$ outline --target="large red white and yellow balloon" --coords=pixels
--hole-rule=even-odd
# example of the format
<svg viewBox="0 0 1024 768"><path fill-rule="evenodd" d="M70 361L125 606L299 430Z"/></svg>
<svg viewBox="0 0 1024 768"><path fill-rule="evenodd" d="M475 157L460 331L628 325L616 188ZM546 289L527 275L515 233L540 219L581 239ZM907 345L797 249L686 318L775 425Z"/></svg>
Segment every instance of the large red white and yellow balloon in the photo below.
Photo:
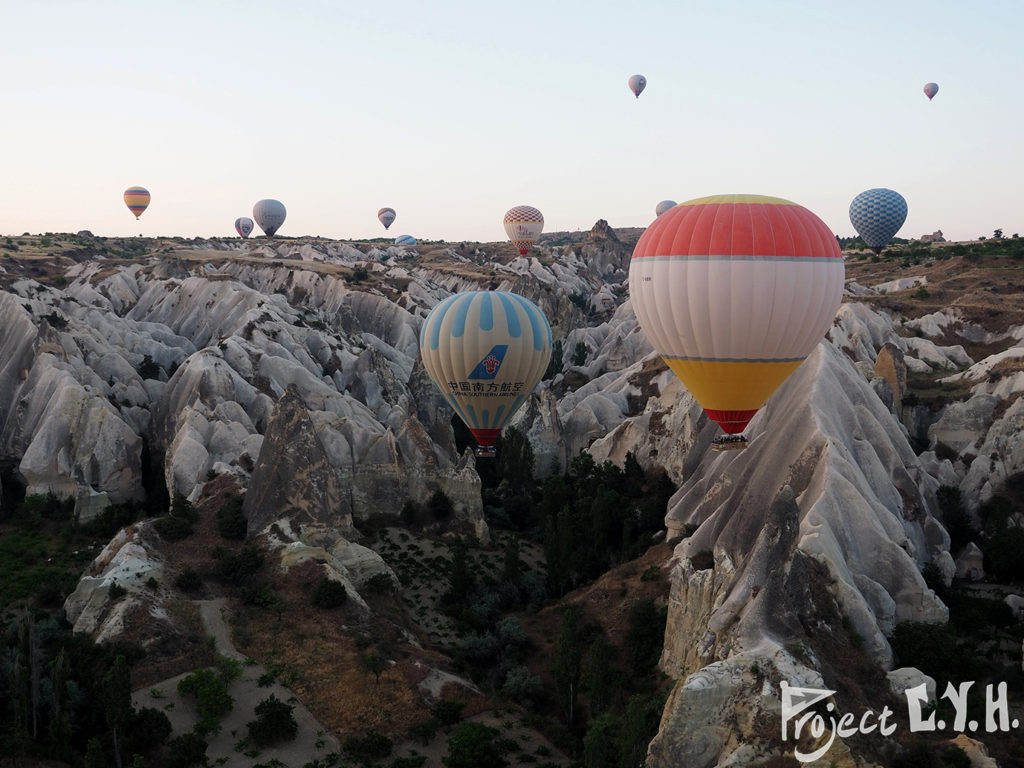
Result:
<svg viewBox="0 0 1024 768"><path fill-rule="evenodd" d="M844 262L835 237L823 221L806 208L780 198L751 195L720 195L683 202L660 215L646 230L634 248L628 281L634 311L647 338L708 414L727 434L740 434L771 395L815 347L829 329L841 301L844 284Z"/></svg>
<svg viewBox="0 0 1024 768"><path fill-rule="evenodd" d="M543 231L544 219L540 211L532 206L521 205L512 208L505 213L503 222L506 233L520 255L526 255L530 250Z"/></svg>

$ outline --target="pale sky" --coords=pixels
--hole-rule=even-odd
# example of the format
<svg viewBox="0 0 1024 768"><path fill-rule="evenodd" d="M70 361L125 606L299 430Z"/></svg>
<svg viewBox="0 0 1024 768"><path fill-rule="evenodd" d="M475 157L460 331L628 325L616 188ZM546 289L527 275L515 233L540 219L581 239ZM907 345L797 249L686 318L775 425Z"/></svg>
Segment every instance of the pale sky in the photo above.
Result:
<svg viewBox="0 0 1024 768"><path fill-rule="evenodd" d="M424 239L503 241L502 215L512 205L531 204L544 212L546 231L588 229L601 217L615 227L647 226L659 202L728 192L782 196L812 209L839 235L854 235L847 208L855 194L875 186L896 189L908 200L909 216L899 236L916 237L941 228L949 240L1023 231L1024 115L1019 87L1024 73L1024 3L1019 0L669 0L665 2L384 0L146 0L0 0L5 43L0 48L0 233L90 230L99 235L232 236L235 217L251 215L253 203L268 196L283 201L289 215L279 234L353 239L408 234ZM144 185L153 195L151 206L137 223L120 196L131 185ZM399 217L387 233L375 218L379 207L394 207ZM635 100L626 82L636 72L647 77L647 89ZM921 90L929 80L941 87L931 103Z"/></svg>

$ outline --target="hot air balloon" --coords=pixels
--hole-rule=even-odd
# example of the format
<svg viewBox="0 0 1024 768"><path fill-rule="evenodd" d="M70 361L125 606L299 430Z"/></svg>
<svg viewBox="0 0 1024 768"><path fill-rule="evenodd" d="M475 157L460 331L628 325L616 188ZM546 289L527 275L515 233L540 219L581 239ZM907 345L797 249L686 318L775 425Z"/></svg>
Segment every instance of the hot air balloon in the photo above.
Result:
<svg viewBox="0 0 1024 768"><path fill-rule="evenodd" d="M504 228L509 238L518 251L520 255L526 255L543 230L544 218L540 211L530 206L521 205L509 209L504 216Z"/></svg>
<svg viewBox="0 0 1024 768"><path fill-rule="evenodd" d="M670 200L663 200L657 204L656 209L656 216L659 217L666 212L677 205L676 201Z"/></svg>
<svg viewBox="0 0 1024 768"><path fill-rule="evenodd" d="M395 245L416 245L417 241L415 237L407 234L398 236L395 240Z"/></svg>
<svg viewBox="0 0 1024 768"><path fill-rule="evenodd" d="M630 77L628 82L630 90L634 93L635 97L638 98L640 94L645 88L647 83L646 78L642 75L637 74Z"/></svg>
<svg viewBox="0 0 1024 768"><path fill-rule="evenodd" d="M897 192L884 188L876 188L867 190L857 195L851 203L849 210L850 220L857 232L872 251L879 255L906 220L908 207L905 199Z"/></svg>
<svg viewBox="0 0 1024 768"><path fill-rule="evenodd" d="M425 369L454 411L469 428L478 443L477 455L494 456L493 445L502 428L528 397L546 370L551 354L552 336L549 324L538 307L523 297L513 293L494 291L476 291L454 294L435 306L423 323L420 334L420 351Z"/></svg>
<svg viewBox="0 0 1024 768"><path fill-rule="evenodd" d="M385 207L378 210L377 217L387 230L396 218L396 213L393 208Z"/></svg>
<svg viewBox="0 0 1024 768"><path fill-rule="evenodd" d="M254 228L254 224L253 220L247 217L240 217L235 220L234 225L237 232L243 239L248 238Z"/></svg>
<svg viewBox="0 0 1024 768"><path fill-rule="evenodd" d="M286 208L281 202L271 199L265 199L257 202L253 209L253 217L267 237L272 237L284 222L286 217Z"/></svg>
<svg viewBox="0 0 1024 768"><path fill-rule="evenodd" d="M929 99L932 100L939 90L939 86L933 82L929 82L924 85L923 90Z"/></svg>
<svg viewBox="0 0 1024 768"><path fill-rule="evenodd" d="M147 208L151 199L150 193L144 188L140 186L132 186L125 190L123 197L126 204L137 220Z"/></svg>
<svg viewBox="0 0 1024 768"><path fill-rule="evenodd" d="M828 331L841 301L844 285L844 262L835 237L821 219L803 207L783 199L754 195L721 195L682 202L655 220L639 239L630 261L629 284L633 308L648 340L726 435L715 438L714 450L746 448L742 432L771 395L800 364Z"/></svg>

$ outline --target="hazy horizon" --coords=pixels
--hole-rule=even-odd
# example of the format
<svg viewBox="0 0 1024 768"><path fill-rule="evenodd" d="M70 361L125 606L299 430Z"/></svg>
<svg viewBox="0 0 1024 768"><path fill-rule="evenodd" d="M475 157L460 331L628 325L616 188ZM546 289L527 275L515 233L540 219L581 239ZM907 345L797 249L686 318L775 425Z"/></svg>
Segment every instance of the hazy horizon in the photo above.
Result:
<svg viewBox="0 0 1024 768"><path fill-rule="evenodd" d="M0 129L3 145L0 232L91 232L108 236L231 237L235 218L251 215L253 203L268 196L282 201L289 213L279 235L358 239L410 234L423 240L503 241L502 215L514 205L529 204L543 211L546 231L587 230L602 217L615 228L648 226L660 199L681 201L718 193L753 193L784 197L814 210L839 237L855 235L846 211L856 193L882 185L905 196L910 210L899 236L913 239L940 229L951 241L1024 231L1014 183L1024 170L1015 130L1024 115L1014 92L1022 66L1016 38L1024 7L1009 0L886 3L867 0L852 8L803 0L719 3L523 2L515 12L452 0L423 4L402 0L387 5L300 0L287 6L266 2L139 4L119 0L61 1L7 9L10 37L0 56L8 115ZM120 199L125 188L146 186L153 201L138 223ZM381 206L395 207L398 218L387 232L375 217ZM647 89L635 100L626 82L637 72L647 77ZM929 80L941 88L931 102L921 90Z"/></svg>

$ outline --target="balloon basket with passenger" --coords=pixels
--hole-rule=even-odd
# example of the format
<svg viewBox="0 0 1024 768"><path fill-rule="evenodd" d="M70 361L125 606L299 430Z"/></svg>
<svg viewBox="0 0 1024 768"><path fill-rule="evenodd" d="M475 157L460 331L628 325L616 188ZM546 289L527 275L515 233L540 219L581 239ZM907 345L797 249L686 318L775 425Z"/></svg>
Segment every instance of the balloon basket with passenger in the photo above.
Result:
<svg viewBox="0 0 1024 768"><path fill-rule="evenodd" d="M720 435L713 439L711 446L711 450L716 452L729 451L737 451L746 449L750 443L743 434L726 434Z"/></svg>

